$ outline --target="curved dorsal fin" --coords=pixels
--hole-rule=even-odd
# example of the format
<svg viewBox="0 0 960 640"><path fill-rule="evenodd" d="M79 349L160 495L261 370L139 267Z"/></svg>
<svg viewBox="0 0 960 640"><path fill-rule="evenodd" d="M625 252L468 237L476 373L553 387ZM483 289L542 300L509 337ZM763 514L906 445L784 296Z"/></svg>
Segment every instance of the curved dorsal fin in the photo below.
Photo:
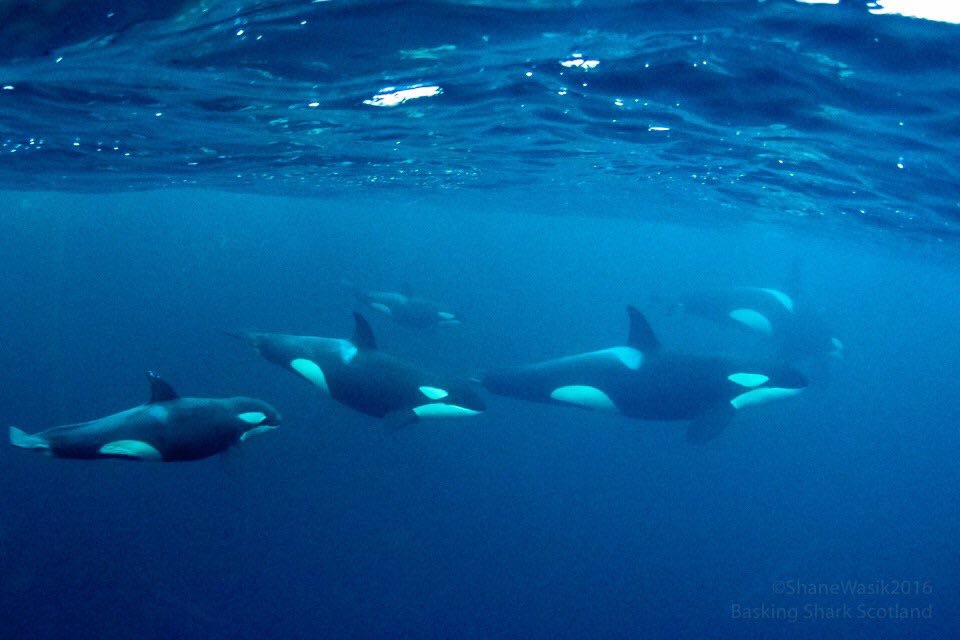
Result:
<svg viewBox="0 0 960 640"><path fill-rule="evenodd" d="M355 328L351 341L356 348L361 349L376 349L377 347L374 335L369 324L361 314L354 312Z"/></svg>
<svg viewBox="0 0 960 640"><path fill-rule="evenodd" d="M660 343L643 314L637 309L631 305L627 305L627 309L629 320L629 332L627 342L628 346L635 348L644 353L650 353L660 350Z"/></svg>
<svg viewBox="0 0 960 640"><path fill-rule="evenodd" d="M148 403L153 403L164 402L178 399L179 397L173 388L156 373L152 371L146 372L150 386L151 395Z"/></svg>

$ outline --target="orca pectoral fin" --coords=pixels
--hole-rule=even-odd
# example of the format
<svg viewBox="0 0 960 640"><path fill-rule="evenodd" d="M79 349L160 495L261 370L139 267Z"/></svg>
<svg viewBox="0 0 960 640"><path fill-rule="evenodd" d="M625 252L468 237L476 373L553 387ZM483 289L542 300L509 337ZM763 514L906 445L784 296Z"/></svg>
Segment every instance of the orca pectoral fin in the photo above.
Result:
<svg viewBox="0 0 960 640"><path fill-rule="evenodd" d="M687 432L687 441L694 444L702 444L717 437L730 422L735 414L735 409L726 403L705 412L690 422Z"/></svg>
<svg viewBox="0 0 960 640"><path fill-rule="evenodd" d="M49 443L41 436L28 434L12 425L9 429L9 438L12 445L19 448L48 450L50 447Z"/></svg>
<svg viewBox="0 0 960 640"><path fill-rule="evenodd" d="M394 433L406 427L419 421L419 417L410 409L404 409L388 413L383 417L382 421L387 431Z"/></svg>

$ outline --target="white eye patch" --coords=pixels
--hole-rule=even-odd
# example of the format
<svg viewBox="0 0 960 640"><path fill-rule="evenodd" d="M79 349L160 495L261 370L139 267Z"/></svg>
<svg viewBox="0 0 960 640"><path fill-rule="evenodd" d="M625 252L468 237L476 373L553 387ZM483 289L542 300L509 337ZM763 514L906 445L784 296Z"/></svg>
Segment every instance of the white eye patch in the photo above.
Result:
<svg viewBox="0 0 960 640"><path fill-rule="evenodd" d="M434 387L426 386L420 386L419 388L420 392L424 394L428 398L432 400L437 400L448 396L449 395L447 391L443 389Z"/></svg>
<svg viewBox="0 0 960 640"><path fill-rule="evenodd" d="M762 374L752 373L735 373L728 376L729 381L744 387L756 387L766 383L769 379L769 377Z"/></svg>

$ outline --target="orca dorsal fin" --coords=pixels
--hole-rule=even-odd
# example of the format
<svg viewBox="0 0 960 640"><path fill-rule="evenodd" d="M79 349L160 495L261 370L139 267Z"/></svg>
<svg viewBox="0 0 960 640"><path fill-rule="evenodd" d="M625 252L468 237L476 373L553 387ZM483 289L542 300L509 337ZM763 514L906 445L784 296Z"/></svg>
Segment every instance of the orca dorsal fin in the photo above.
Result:
<svg viewBox="0 0 960 640"><path fill-rule="evenodd" d="M351 341L357 349L368 349L373 350L377 348L375 337L368 322L361 314L354 312L355 328Z"/></svg>
<svg viewBox="0 0 960 640"><path fill-rule="evenodd" d="M155 372L149 371L146 373L150 386L151 395L148 403L156 403L169 401L178 399L179 397L175 390Z"/></svg>
<svg viewBox="0 0 960 640"><path fill-rule="evenodd" d="M635 348L644 353L651 353L660 350L660 343L643 314L637 309L631 305L627 305L627 309L629 320L629 331L627 343L628 346Z"/></svg>

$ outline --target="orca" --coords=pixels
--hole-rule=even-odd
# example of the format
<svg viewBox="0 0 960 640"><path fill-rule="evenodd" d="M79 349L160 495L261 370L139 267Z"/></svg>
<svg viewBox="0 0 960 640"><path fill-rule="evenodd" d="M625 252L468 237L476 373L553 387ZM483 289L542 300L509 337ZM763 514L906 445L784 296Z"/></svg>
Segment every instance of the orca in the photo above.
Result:
<svg viewBox="0 0 960 640"><path fill-rule="evenodd" d="M748 286L738 286L721 289L695 292L684 297L677 307L683 311L701 317L719 324L743 329L770 342L773 354L780 359L792 362L801 362L829 357L842 359L844 346L840 340L832 335L821 318L810 309L798 303L795 296L778 289Z"/></svg>
<svg viewBox="0 0 960 640"><path fill-rule="evenodd" d="M672 352L663 349L643 314L632 306L627 306L630 328L627 344L536 363L492 370L480 376L483 386L492 393L524 400L612 412L629 418L660 421L690 421L687 436L691 442L702 442L717 436L739 410L745 407L795 395L808 386L805 376L793 367L779 363L710 355L691 355Z"/></svg>
<svg viewBox="0 0 960 640"><path fill-rule="evenodd" d="M466 417L477 415L485 410L484 400L468 381L451 378L431 372L380 350L368 322L360 313L354 313L355 330L351 339L250 332L235 335L251 345L263 358L288 370L309 382L336 401L364 414L386 420L389 425L398 427L425 419Z"/></svg>
<svg viewBox="0 0 960 640"><path fill-rule="evenodd" d="M838 338L834 337L824 321L801 297L801 262L798 257L793 262L783 287L738 286L693 292L681 297L675 308L724 326L735 327L762 338L772 356L785 361L799 363L822 362L829 358L843 358L844 345Z"/></svg>
<svg viewBox="0 0 960 640"><path fill-rule="evenodd" d="M414 295L410 286L405 284L399 292L366 290L344 283L350 287L359 303L389 318L398 324L419 329L437 326L457 326L462 324L462 320L448 307L432 300Z"/></svg>
<svg viewBox="0 0 960 640"><path fill-rule="evenodd" d="M281 420L279 413L269 404L253 398L237 397L223 399L179 397L172 387L154 372L147 372L151 393L149 401L142 405L113 415L83 423L54 427L31 435L15 427L9 427L10 443L16 447L40 451L59 458L91 459L116 458L131 460L171 462L199 460L225 451L252 436L276 428Z"/></svg>

